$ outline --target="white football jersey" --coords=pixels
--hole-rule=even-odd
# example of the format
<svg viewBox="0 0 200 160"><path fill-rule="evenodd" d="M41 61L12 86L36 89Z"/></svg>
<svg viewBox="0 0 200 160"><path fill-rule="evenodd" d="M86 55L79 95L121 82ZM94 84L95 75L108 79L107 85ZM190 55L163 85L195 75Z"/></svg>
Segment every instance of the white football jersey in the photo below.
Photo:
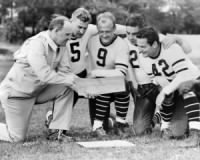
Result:
<svg viewBox="0 0 200 160"><path fill-rule="evenodd" d="M147 74L152 77L164 77L170 82L174 81L172 82L174 83L170 83L172 89L169 90L173 90L182 82L188 80L195 79L200 76L200 72L198 69L191 61L183 52L181 48L176 44L173 44L170 48L166 49L164 49L161 44L161 49L158 56L154 58L143 58L146 60L141 63L140 63L144 69Z"/></svg>
<svg viewBox="0 0 200 160"><path fill-rule="evenodd" d="M87 55L87 44L90 37L97 33L97 29L95 25L93 25L89 24L87 29L83 37L77 39L71 40L70 39L67 43L67 48L69 52L68 51L69 57L69 62L73 73L77 74L81 72L85 69L86 69L86 65L87 65L86 61Z"/></svg>
<svg viewBox="0 0 200 160"><path fill-rule="evenodd" d="M125 41L121 38L117 36L116 37L112 42L112 43L108 45L104 45L101 43L99 35L95 35L89 40L88 45L89 60L90 64L91 70L96 69L113 69L118 68L125 74L127 73L128 65L128 58L129 60L128 53L128 46Z"/></svg>
<svg viewBox="0 0 200 160"><path fill-rule="evenodd" d="M138 84L143 85L141 84L146 84L151 83L151 79L150 78L141 66L140 63L140 62L143 58L144 57L140 54L139 53L137 46L133 45L126 37L125 40L127 43L129 47L129 52L130 60L129 58L130 66L129 70L130 70L129 74L135 74L135 78ZM127 75L130 77L134 77L134 75Z"/></svg>

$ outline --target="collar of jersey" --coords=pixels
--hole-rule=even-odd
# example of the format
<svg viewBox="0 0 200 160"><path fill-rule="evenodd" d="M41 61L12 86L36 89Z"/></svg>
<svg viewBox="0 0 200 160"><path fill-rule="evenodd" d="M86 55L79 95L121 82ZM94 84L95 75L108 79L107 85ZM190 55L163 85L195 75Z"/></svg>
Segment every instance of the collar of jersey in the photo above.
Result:
<svg viewBox="0 0 200 160"><path fill-rule="evenodd" d="M99 39L101 44L105 47L110 45L117 39L117 35L115 35L111 41L112 42L107 43L103 43L100 38L99 36Z"/></svg>

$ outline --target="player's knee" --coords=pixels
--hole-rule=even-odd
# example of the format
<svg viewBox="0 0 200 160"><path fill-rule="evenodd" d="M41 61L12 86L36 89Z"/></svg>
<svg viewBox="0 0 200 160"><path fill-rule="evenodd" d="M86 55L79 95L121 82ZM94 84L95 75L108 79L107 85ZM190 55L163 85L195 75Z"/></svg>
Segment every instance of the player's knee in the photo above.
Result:
<svg viewBox="0 0 200 160"><path fill-rule="evenodd" d="M138 120L138 121L133 122L133 125L134 131L137 136L143 135L148 132L145 131L149 130L150 127L151 129L150 124L151 126L150 122L146 122L142 120Z"/></svg>

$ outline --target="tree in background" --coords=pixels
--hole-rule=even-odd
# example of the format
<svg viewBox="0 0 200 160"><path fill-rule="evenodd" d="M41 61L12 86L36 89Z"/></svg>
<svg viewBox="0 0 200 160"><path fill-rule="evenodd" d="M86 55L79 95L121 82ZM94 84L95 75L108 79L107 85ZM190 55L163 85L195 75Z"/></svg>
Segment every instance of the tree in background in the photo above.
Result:
<svg viewBox="0 0 200 160"><path fill-rule="evenodd" d="M119 24L124 24L127 17L131 14L138 13L142 13L145 17L148 23L155 27L159 30L164 33L183 33L196 34L200 33L200 1L192 0L126 0L0 0L0 13L1 17L5 18L9 11L15 9L18 13L18 17L6 18L7 23L6 28L8 29L8 33L22 34L21 36L12 36L23 40L29 36L33 35L47 27L52 14L57 13L65 15L70 18L72 12L78 7L85 6L91 12L93 19L92 23L96 24L96 15L101 12L110 11L114 13ZM21 28L8 26L11 25L16 26L15 23L19 23ZM9 30L16 30L16 28L20 29L18 32ZM168 6L168 10L163 11L163 8L166 9ZM9 35L10 39L13 37Z"/></svg>

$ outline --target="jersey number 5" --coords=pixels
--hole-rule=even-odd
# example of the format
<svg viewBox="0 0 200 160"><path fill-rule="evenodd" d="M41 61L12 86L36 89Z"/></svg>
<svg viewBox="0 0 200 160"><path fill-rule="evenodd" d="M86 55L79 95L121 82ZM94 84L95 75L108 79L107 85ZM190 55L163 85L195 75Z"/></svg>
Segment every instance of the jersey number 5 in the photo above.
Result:
<svg viewBox="0 0 200 160"><path fill-rule="evenodd" d="M98 59L96 63L98 64L96 65L103 66L101 67L105 66L106 60L107 50L103 48L100 48L98 51L97 58L98 56Z"/></svg>
<svg viewBox="0 0 200 160"><path fill-rule="evenodd" d="M71 57L71 61L74 62L76 62L80 60L80 56L81 56L80 50L76 49L76 47L79 47L79 42L74 42L76 43L71 43L70 46L71 52L73 56Z"/></svg>

